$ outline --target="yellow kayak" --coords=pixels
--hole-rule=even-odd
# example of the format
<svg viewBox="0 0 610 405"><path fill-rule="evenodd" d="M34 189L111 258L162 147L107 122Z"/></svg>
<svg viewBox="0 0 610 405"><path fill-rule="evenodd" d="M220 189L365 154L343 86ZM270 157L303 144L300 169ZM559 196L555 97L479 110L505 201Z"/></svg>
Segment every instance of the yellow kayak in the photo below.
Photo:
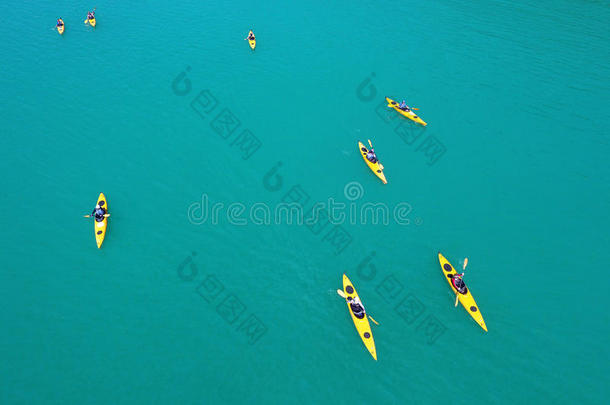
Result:
<svg viewBox="0 0 610 405"><path fill-rule="evenodd" d="M358 142L360 152L364 160L370 169L374 172L377 177L379 177L384 184L387 184L387 181L383 172L383 165L381 165L379 161L375 163L370 162L366 157L368 150L362 142Z"/></svg>
<svg viewBox="0 0 610 405"><path fill-rule="evenodd" d="M407 111L403 110L399 108L399 103L387 97L386 96L386 100L388 104L388 107L394 108L395 110L404 116L424 126L428 125L410 109Z"/></svg>
<svg viewBox="0 0 610 405"><path fill-rule="evenodd" d="M450 286L455 294L459 294L459 300L462 305L476 322L487 332L487 328L477 305L468 288L466 288L466 293L459 293L452 282L453 275L457 274L457 272L444 256L439 251L438 256L441 267Z"/></svg>
<svg viewBox="0 0 610 405"><path fill-rule="evenodd" d="M60 26L56 26L57 30L60 35L64 33L65 28L65 24L64 24L62 19L60 19L58 20L62 22L62 25Z"/></svg>
<svg viewBox="0 0 610 405"><path fill-rule="evenodd" d="M355 316L348 299L352 300L359 297L356 291L348 277L344 273L343 278L343 288L346 299L347 306L352 318L359 335L370 353L376 361L377 357L374 340L372 334L371 328L368 320L366 314L361 318Z"/></svg>
<svg viewBox="0 0 610 405"><path fill-rule="evenodd" d="M255 38L251 40L249 39L250 35L254 36L253 32L254 31L250 30L248 36L248 41L250 46L252 50L254 50L256 46L256 38Z"/></svg>
<svg viewBox="0 0 610 405"><path fill-rule="evenodd" d="M101 222L97 222L94 217L94 228L97 247L100 248L104 240L108 221L107 216ZM108 204L106 199L103 193L100 193L96 204L105 209L107 214L109 213L108 208Z"/></svg>
<svg viewBox="0 0 610 405"><path fill-rule="evenodd" d="M96 21L94 17L93 19L89 19L88 21L91 26L94 27L96 26Z"/></svg>

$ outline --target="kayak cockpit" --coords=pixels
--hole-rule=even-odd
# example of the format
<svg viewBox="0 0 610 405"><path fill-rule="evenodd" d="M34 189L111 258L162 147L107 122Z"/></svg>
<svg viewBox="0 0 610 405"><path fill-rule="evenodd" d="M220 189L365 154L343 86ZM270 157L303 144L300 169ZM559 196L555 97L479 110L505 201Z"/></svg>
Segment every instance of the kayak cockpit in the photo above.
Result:
<svg viewBox="0 0 610 405"><path fill-rule="evenodd" d="M355 298L349 297L347 299L349 303L350 308L355 317L359 319L363 319L365 316L365 311L363 306L358 297Z"/></svg>
<svg viewBox="0 0 610 405"><path fill-rule="evenodd" d="M373 150L368 150L364 147L362 147L361 150L366 159L373 164L379 163L377 158L376 155Z"/></svg>
<svg viewBox="0 0 610 405"><path fill-rule="evenodd" d="M461 277L451 277L451 282L454 288L461 294L465 294L469 291L468 290L466 286Z"/></svg>
<svg viewBox="0 0 610 405"><path fill-rule="evenodd" d="M365 315L364 308L360 305L356 303L350 303L350 307L355 317L359 319L363 319Z"/></svg>

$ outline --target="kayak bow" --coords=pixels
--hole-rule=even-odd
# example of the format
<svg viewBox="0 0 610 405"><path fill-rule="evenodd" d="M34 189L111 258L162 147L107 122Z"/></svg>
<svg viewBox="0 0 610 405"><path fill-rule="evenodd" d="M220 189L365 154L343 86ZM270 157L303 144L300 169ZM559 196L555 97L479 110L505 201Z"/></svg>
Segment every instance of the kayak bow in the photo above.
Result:
<svg viewBox="0 0 610 405"><path fill-rule="evenodd" d="M353 299L359 297L351 282L345 274L343 274L343 288L346 299L347 306L359 335L361 338L364 344L374 359L377 360L377 357L374 340L372 335L372 331L366 315L361 319L355 316L353 311L347 298Z"/></svg>
<svg viewBox="0 0 610 405"><path fill-rule="evenodd" d="M399 103L393 100L386 96L386 100L388 104L388 107L394 108L399 113L415 122L416 122L424 126L428 125L427 124L411 110L407 111L403 110L399 108Z"/></svg>
<svg viewBox="0 0 610 405"><path fill-rule="evenodd" d="M363 158L367 165L384 184L387 184L387 181L383 172L383 166L379 162L373 163L368 160L366 156L368 151L364 144L359 141L358 144L360 152Z"/></svg>
<svg viewBox="0 0 610 405"><path fill-rule="evenodd" d="M487 332L487 328L482 316L477 305L468 288L464 294L458 292L451 281L453 277L457 272L444 256L439 251L438 255L439 261L445 277L453 291L458 297L462 305L476 322Z"/></svg>

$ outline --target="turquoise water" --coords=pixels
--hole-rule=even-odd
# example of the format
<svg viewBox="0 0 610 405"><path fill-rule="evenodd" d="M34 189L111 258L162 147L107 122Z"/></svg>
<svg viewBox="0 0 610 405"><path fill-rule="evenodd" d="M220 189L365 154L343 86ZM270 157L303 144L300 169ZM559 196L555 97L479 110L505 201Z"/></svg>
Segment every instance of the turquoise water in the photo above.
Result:
<svg viewBox="0 0 610 405"><path fill-rule="evenodd" d="M187 2L97 3L97 28L83 25L88 6L69 1L35 4L12 1L2 3L0 138L2 180L2 316L0 402L11 404L50 403L411 403L600 403L609 395L607 379L609 321L602 252L609 245L607 208L610 192L608 156L610 4L606 1L476 2L307 2L292 6L282 2ZM296 199L307 208L330 199L358 212L366 202L407 207L408 225L392 219L385 226L362 221L312 225L239 223L222 211L232 203L271 208ZM360 341L343 302L335 295L344 272L350 276L369 312L381 325L373 329L379 360L374 362ZM461 307L456 309L438 263L439 250L457 267L468 256L466 279L490 330L486 335ZM100 191L107 195L112 216L102 250L96 249L91 223L81 217L90 212ZM429 124L425 131L399 118L382 104L385 95L406 99ZM372 140L389 181L384 187L363 164L355 142ZM214 118L227 108L238 127L230 135ZM221 212L217 221L203 215L206 200ZM243 39L252 26L258 39L254 53ZM52 30L59 15L67 25L63 37Z"/></svg>

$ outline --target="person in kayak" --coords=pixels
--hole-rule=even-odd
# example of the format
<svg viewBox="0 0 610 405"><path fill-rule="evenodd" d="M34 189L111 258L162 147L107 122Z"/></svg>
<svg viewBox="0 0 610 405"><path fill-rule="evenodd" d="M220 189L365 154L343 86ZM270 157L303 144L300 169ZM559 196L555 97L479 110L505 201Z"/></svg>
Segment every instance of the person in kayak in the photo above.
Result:
<svg viewBox="0 0 610 405"><path fill-rule="evenodd" d="M255 37L252 31L250 31L248 37L245 39L250 40L255 40Z"/></svg>
<svg viewBox="0 0 610 405"><path fill-rule="evenodd" d="M95 18L95 12L93 11L89 11L87 17L90 21L91 20Z"/></svg>
<svg viewBox="0 0 610 405"><path fill-rule="evenodd" d="M452 278L452 282L453 286L457 289L459 293L464 294L466 291L466 286L462 279L464 274L465 273L456 273Z"/></svg>
<svg viewBox="0 0 610 405"><path fill-rule="evenodd" d="M410 110L405 101L406 100L402 100L402 101L399 106L400 109L404 111L410 111Z"/></svg>
<svg viewBox="0 0 610 405"><path fill-rule="evenodd" d="M61 18L57 20L57 22L56 27L60 27L64 25L63 21Z"/></svg>
<svg viewBox="0 0 610 405"><path fill-rule="evenodd" d="M103 216L106 214L106 210L99 205L96 205L95 209L92 211L91 216L94 216L96 222L101 222L103 221L105 217Z"/></svg>
<svg viewBox="0 0 610 405"><path fill-rule="evenodd" d="M365 311L363 306L358 297L352 298L354 299L348 298L348 300L350 303L350 307L353 312L355 317L359 319L363 319L365 316Z"/></svg>
<svg viewBox="0 0 610 405"><path fill-rule="evenodd" d="M374 164L378 162L378 160L375 153L373 149L370 149L367 153L366 157L370 162Z"/></svg>

